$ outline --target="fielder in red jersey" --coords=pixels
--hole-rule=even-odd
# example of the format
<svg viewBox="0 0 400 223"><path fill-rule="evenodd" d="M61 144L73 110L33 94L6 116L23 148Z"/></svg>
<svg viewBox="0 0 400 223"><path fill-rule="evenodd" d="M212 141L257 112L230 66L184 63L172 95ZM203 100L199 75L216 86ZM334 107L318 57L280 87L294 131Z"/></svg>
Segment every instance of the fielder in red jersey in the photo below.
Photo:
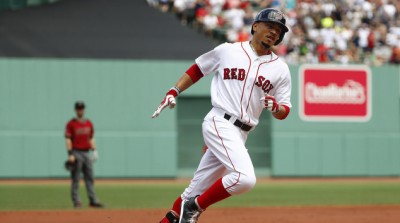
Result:
<svg viewBox="0 0 400 223"><path fill-rule="evenodd" d="M97 201L94 190L94 180L92 164L98 159L98 155L94 138L94 127L90 120L84 117L85 105L82 101L75 102L75 108L76 116L67 123L65 132L66 142L66 146L69 157L68 156L68 161L74 164L74 168L71 169L71 178L72 182L71 187L71 197L75 208L80 208L81 204L78 192L79 190L80 173L82 172L84 176L84 179L87 190L90 203L89 202L89 207L100 208L104 206Z"/></svg>
<svg viewBox="0 0 400 223"><path fill-rule="evenodd" d="M94 144L90 141L93 139L94 131L93 125L91 121L88 119L84 119L80 120L76 118L72 118L68 123L66 129L66 134L65 132L66 137L71 139L72 147L72 148L80 150L89 150L93 147L92 144Z"/></svg>

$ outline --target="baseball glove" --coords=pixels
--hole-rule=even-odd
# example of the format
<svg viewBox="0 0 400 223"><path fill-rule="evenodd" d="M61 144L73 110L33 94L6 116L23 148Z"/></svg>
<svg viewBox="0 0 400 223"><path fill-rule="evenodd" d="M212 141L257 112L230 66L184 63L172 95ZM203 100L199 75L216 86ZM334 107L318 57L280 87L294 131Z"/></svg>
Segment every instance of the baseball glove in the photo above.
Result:
<svg viewBox="0 0 400 223"><path fill-rule="evenodd" d="M76 166L76 162L71 162L67 160L64 164L64 166L66 170L71 172L75 170Z"/></svg>

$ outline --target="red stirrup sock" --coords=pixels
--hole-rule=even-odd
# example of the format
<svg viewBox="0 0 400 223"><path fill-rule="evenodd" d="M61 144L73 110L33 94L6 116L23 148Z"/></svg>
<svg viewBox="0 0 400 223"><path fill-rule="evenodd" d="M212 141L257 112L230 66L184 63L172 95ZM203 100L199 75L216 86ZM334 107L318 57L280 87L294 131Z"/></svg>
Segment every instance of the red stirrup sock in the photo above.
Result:
<svg viewBox="0 0 400 223"><path fill-rule="evenodd" d="M224 187L222 182L222 178L221 178L215 182L212 186L201 195L197 198L197 202L201 209L205 210L207 208L211 205L227 198L231 196L232 195L228 193Z"/></svg>
<svg viewBox="0 0 400 223"><path fill-rule="evenodd" d="M178 216L177 217L181 216L180 215L181 207L182 199L180 195L175 201L171 210L175 212Z"/></svg>
<svg viewBox="0 0 400 223"><path fill-rule="evenodd" d="M172 208L160 222L161 223L173 223L178 221L179 219L180 212L182 200L180 196L175 200L175 201Z"/></svg>

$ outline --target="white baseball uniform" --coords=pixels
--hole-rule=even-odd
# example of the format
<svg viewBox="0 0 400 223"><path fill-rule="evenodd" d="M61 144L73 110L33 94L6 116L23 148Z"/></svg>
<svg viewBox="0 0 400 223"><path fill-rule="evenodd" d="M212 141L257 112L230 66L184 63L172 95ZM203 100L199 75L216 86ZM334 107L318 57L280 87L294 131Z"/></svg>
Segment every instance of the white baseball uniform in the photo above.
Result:
<svg viewBox="0 0 400 223"><path fill-rule="evenodd" d="M265 108L259 99L268 94L275 97L277 103L291 107L291 78L288 66L274 52L268 55L258 56L253 50L249 42L240 42L236 43L224 43L197 58L196 63L204 75L215 73L211 86L211 97L213 108L206 116L203 123L203 137L208 149L202 158L198 168L189 186L181 196L183 200L201 194L206 190L217 180L222 177L223 186L231 194L238 194L248 191L255 185L256 179L252 162L245 145L248 133L233 124L237 120L254 128L258 123L261 113ZM228 121L226 114L231 117Z"/></svg>

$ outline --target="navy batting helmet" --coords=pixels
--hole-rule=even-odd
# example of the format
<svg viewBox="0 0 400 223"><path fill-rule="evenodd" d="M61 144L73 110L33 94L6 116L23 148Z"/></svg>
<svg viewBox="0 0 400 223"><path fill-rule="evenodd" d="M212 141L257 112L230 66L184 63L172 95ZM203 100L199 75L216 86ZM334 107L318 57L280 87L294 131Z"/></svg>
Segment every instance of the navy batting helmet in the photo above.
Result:
<svg viewBox="0 0 400 223"><path fill-rule="evenodd" d="M282 31L279 38L274 45L277 45L283 40L285 33L289 31L289 30L286 25L286 20L283 13L280 11L276 9L271 8L267 8L262 10L256 15L254 22L253 23L253 24L259 22L270 22L277 23L282 29ZM251 34L255 34L252 26L251 33Z"/></svg>

